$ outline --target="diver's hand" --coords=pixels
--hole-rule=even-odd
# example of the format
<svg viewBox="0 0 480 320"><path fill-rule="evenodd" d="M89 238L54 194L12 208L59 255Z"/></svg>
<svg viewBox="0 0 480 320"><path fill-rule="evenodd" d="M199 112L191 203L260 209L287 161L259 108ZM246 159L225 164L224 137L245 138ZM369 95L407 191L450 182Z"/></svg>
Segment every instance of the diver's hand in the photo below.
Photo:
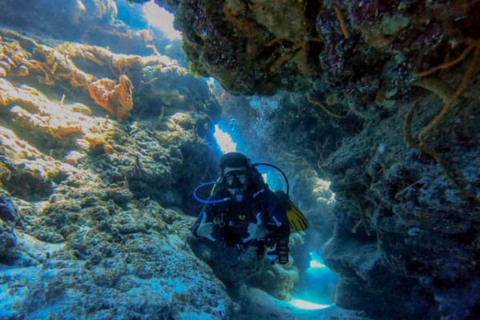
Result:
<svg viewBox="0 0 480 320"><path fill-rule="evenodd" d="M252 223L249 224L248 229L249 237L243 239L243 243L245 243L254 239L261 239L267 235L269 231L265 228L262 222L261 215L260 211L256 216L257 222L256 224Z"/></svg>
<svg viewBox="0 0 480 320"><path fill-rule="evenodd" d="M197 235L208 239L214 242L217 240L212 236L213 228L213 224L211 223L206 223L206 220L207 216L205 212L203 212L201 221L196 231Z"/></svg>

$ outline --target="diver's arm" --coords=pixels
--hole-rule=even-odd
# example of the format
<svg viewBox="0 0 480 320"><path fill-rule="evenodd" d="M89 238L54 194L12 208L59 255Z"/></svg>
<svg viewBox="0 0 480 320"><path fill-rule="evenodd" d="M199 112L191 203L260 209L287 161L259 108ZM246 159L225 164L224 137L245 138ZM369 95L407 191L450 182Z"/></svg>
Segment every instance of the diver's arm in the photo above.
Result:
<svg viewBox="0 0 480 320"><path fill-rule="evenodd" d="M202 221L202 219L206 213L208 204L207 206L206 204L198 216L197 219L193 225L191 229L192 232L194 236L198 237L197 230ZM208 219L209 218L207 214L207 218L210 223L212 219Z"/></svg>

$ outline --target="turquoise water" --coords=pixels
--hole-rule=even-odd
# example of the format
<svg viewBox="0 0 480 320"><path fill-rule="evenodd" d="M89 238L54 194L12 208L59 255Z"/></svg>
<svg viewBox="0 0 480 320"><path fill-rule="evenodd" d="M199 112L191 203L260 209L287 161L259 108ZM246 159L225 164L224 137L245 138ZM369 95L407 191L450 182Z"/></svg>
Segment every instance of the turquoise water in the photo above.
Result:
<svg viewBox="0 0 480 320"><path fill-rule="evenodd" d="M319 308L331 306L335 303L336 288L339 278L339 276L328 268L324 263L320 256L317 252L311 252L310 255L311 258L309 267L304 271L302 280L300 278L300 286L298 286L294 295L293 299L302 301L305 303L299 305L300 308L305 308L309 309L314 308Z"/></svg>

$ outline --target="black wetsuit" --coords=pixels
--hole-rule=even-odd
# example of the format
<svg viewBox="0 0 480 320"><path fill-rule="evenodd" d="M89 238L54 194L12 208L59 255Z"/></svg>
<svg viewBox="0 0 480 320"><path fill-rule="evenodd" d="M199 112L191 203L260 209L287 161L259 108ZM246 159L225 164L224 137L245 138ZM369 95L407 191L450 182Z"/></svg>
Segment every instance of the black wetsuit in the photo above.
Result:
<svg viewBox="0 0 480 320"><path fill-rule="evenodd" d="M256 217L259 212L264 226L270 231L261 242L282 241L288 244L288 240L290 233L290 226L286 215L286 211L273 191L269 189L267 185L262 183L248 189L244 200L240 203L232 200L215 204L208 204L204 207L192 229L193 234L198 237L197 230L201 222L204 211L206 214L206 223L212 222L214 225L212 236L218 240L222 239L227 244L233 246L238 244L242 245L245 238L249 237L248 228L250 223L257 223ZM220 187L210 199L211 200L230 198L230 193L226 188ZM254 241L246 244L258 244L258 241Z"/></svg>

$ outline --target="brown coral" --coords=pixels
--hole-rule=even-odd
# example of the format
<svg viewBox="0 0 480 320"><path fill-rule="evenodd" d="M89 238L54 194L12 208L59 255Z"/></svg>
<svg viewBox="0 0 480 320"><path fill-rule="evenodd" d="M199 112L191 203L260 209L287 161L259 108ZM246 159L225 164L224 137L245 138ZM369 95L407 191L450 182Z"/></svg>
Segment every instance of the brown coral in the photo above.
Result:
<svg viewBox="0 0 480 320"><path fill-rule="evenodd" d="M44 76L44 78L37 78L41 83L48 86L64 83L64 80L70 80L71 85L75 87L86 88L90 82L94 80L94 76L86 73L78 69L70 58L84 53L81 46L65 45L60 46L56 49L41 45L32 39L13 31L4 30L0 30L0 34L5 36L8 40L0 41L0 57L5 56L9 62L6 69L0 64L0 67L8 71L12 70L17 76L26 77L34 72ZM94 59L93 54L87 55L81 55L86 59ZM32 47L35 49L26 50L26 48Z"/></svg>
<svg viewBox="0 0 480 320"><path fill-rule="evenodd" d="M460 85L456 91L450 95L446 102L442 96L445 103L441 111L418 135L421 144L428 145L429 143L437 133L439 125L443 120L447 114L454 106L459 97L465 92L470 82L474 76L477 70L477 66L480 60L480 39L467 39L468 48L458 58L446 63L440 65L423 72L416 73L416 77L423 77L431 74L437 71L450 68L460 63L467 57L469 53L473 51L473 57L464 76Z"/></svg>
<svg viewBox="0 0 480 320"><path fill-rule="evenodd" d="M119 77L119 82L117 85L113 80L105 78L91 83L88 87L90 96L95 102L97 104L113 115L121 119L125 117L133 108L133 101L132 97L133 89L133 85L129 78L125 75Z"/></svg>
<svg viewBox="0 0 480 320"><path fill-rule="evenodd" d="M433 142L441 129L440 125L450 110L452 110L460 96L466 91L469 84L475 75L477 71L480 60L480 39L467 39L467 48L458 58L434 67L426 71L415 73L417 77L425 77L437 71L451 68L464 60L473 50L473 57L469 64L458 89L454 92L449 86L439 80L424 78L414 83L414 85L427 89L438 95L444 103L442 110L417 134L418 143L411 133L412 121L415 110L415 106L406 116L404 126L404 134L406 142L410 147L418 149L427 154L433 157L447 177L460 191L462 197L472 202L480 203L480 199L472 192L466 188L474 183L467 180L456 164L443 158L432 146Z"/></svg>

